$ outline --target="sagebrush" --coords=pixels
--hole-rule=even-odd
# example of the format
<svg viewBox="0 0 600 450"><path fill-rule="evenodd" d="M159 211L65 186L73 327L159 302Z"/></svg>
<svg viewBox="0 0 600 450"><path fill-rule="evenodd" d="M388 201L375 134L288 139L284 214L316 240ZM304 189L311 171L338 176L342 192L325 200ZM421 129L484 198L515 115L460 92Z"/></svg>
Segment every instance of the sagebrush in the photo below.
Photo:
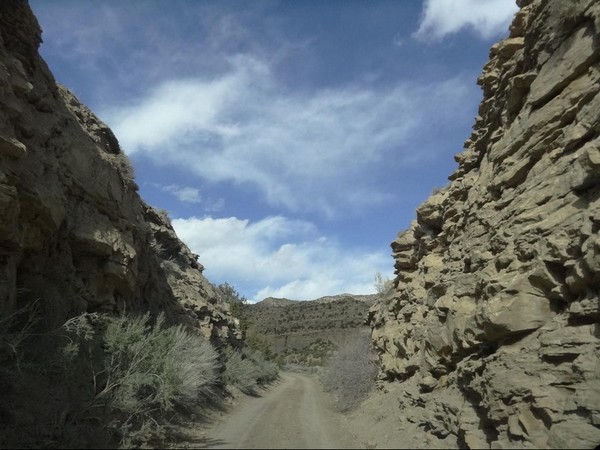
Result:
<svg viewBox="0 0 600 450"><path fill-rule="evenodd" d="M272 382L278 378L278 366L274 363L266 360L260 351L252 351L247 349L242 351L230 348L225 351L226 360L223 375L223 381L227 384L236 387L245 393L250 394L255 393L256 388Z"/></svg>
<svg viewBox="0 0 600 450"><path fill-rule="evenodd" d="M66 368L70 373L88 378L92 394L89 404L84 412L90 414L94 411L99 411L110 420L105 424L111 433L119 436L122 445L129 447L160 441L180 409L198 405L208 396L217 380L218 355L209 342L200 336L185 330L182 326L167 327L161 314L153 325L149 316L112 318L88 314L71 319L63 327L67 341L61 349Z"/></svg>
<svg viewBox="0 0 600 450"><path fill-rule="evenodd" d="M208 340L193 330L178 326L167 326L162 315L154 318L149 315L116 317L97 313L86 313L72 318L56 329L48 329L32 305L11 314L0 314L0 396L0 447L59 447L77 448L100 447L161 447L176 437L177 427L194 415L203 414L223 395L223 385L235 385L248 392L277 378L279 369L260 353L249 350L231 350L218 352Z"/></svg>

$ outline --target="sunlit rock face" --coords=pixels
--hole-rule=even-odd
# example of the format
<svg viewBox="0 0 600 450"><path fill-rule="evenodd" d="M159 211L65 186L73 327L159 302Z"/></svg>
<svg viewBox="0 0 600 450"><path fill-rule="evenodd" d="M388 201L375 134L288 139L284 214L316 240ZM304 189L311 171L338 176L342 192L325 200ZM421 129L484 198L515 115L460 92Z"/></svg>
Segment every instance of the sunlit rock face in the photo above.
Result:
<svg viewBox="0 0 600 450"><path fill-rule="evenodd" d="M0 308L2 312L12 311L32 301L38 301L48 326L56 326L72 315L94 311L114 313L149 311L155 314L163 312L171 323L185 323L216 339L236 339L237 332L226 306L220 304L212 286L204 277L196 256L178 239L165 214L146 205L139 196L131 167L111 130L65 88L57 84L38 52L42 31L25 0L2 0L0 4Z"/></svg>
<svg viewBox="0 0 600 450"><path fill-rule="evenodd" d="M433 195L416 210L417 220L392 243L396 267L395 294L372 307L370 315L374 343L380 355L382 380L405 383L409 396L410 420L419 422L425 433L444 439L446 444L477 448L536 447L565 448L594 448L600 441L600 5L597 1L521 0L508 38L493 46L479 81L484 93L472 135L466 140L464 151L455 157L459 167L449 178L451 184Z"/></svg>

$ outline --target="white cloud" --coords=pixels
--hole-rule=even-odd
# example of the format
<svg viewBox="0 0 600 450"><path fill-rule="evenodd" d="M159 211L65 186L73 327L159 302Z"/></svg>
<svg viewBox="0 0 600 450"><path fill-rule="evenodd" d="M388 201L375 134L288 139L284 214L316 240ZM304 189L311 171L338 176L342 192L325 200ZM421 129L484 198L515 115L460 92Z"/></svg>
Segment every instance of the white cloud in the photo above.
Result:
<svg viewBox="0 0 600 450"><path fill-rule="evenodd" d="M163 190L172 194L180 201L186 203L193 203L198 204L203 202L199 189L187 186L170 185L162 187Z"/></svg>
<svg viewBox="0 0 600 450"><path fill-rule="evenodd" d="M194 252L199 254L209 279L217 283L227 281L253 299L258 300L271 296L305 300L346 292L361 294L374 293L373 280L375 272L388 273L391 266L391 259L388 255L370 251L345 248L319 234L315 226L308 222L290 219L280 216L273 216L254 222L233 217L225 218L182 218L173 220L173 225L178 235Z"/></svg>
<svg viewBox="0 0 600 450"><path fill-rule="evenodd" d="M455 33L464 28L469 28L473 30L484 39L507 33L508 27L515 13L518 9L514 0L426 0L425 3L419 28L415 34L416 38L423 40L438 40L449 34Z"/></svg>
<svg viewBox="0 0 600 450"><path fill-rule="evenodd" d="M351 86L300 93L287 90L279 85L267 63L252 57L239 55L229 59L232 69L222 76L209 79L191 78L171 81L158 86L136 102L107 110L102 115L112 127L125 150L131 154L143 154L159 164L172 165L192 171L204 181L244 183L257 187L272 206L285 206L290 210L318 211L331 215L338 209L359 208L382 201L390 196L373 189L370 177L381 176L379 170L389 167L390 160L396 166L431 160L433 154L421 147L415 149L417 138L430 131L431 124L455 119L461 115L456 107L469 93L468 84L458 79L425 85L406 83L379 89Z"/></svg>
<svg viewBox="0 0 600 450"><path fill-rule="evenodd" d="M222 73L228 67L225 55L235 54L241 51L265 56L271 59L285 57L290 45L272 22L262 16L261 12L269 7L268 2L250 2L242 7L226 2L173 2L174 4L151 0L143 1L143 11L139 7L140 2L82 2L78 0L29 0L42 26L45 43L40 48L48 60L54 59L59 62L53 69L54 73L85 86L82 90L88 97L87 102L93 101L94 111L97 107L140 91L144 87L173 77L199 73L209 74ZM270 34L269 44L277 43L277 48L266 48L257 35ZM264 29L257 33L254 25L259 18ZM76 68L72 72L63 71L66 65ZM82 75L89 79L84 81Z"/></svg>

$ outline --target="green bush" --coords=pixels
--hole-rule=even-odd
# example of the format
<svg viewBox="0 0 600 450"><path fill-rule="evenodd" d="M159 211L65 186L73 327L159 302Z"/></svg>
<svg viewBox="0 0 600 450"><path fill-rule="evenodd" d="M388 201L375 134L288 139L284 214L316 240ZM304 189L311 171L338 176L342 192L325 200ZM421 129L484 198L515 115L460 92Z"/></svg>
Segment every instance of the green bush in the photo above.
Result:
<svg viewBox="0 0 600 450"><path fill-rule="evenodd" d="M247 347L251 350L257 352L261 353L268 359L272 359L272 353L269 342L266 335L256 330L250 329L245 334L245 339Z"/></svg>
<svg viewBox="0 0 600 450"><path fill-rule="evenodd" d="M218 295L221 302L229 304L232 316L236 318L240 321L240 328L244 333L247 331L250 324L246 308L248 304L247 299L238 292L233 286L226 282L215 286Z"/></svg>
<svg viewBox="0 0 600 450"><path fill-rule="evenodd" d="M341 411L348 411L359 405L376 384L377 368L373 360L369 334L362 333L347 341L337 354L326 363L321 379L324 389L334 394L337 409Z"/></svg>

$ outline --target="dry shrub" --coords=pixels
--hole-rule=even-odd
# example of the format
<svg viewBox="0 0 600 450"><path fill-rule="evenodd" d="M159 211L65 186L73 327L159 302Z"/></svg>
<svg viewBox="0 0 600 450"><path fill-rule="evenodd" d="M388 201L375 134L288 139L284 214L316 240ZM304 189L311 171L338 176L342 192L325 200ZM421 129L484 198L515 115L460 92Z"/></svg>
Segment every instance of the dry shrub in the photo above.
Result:
<svg viewBox="0 0 600 450"><path fill-rule="evenodd" d="M0 447L88 448L120 445L126 447L159 446L167 440L179 421L212 403L212 390L219 382L219 355L205 338L180 326L167 327L162 315L153 322L148 314L140 317L123 316L116 318L94 313L73 317L56 330L47 330L37 324L33 305L12 314L0 314L0 413Z"/></svg>
<svg viewBox="0 0 600 450"><path fill-rule="evenodd" d="M179 411L201 405L210 393L217 380L218 354L209 343L200 336L186 331L182 326L166 327L162 314L152 326L149 315L135 318L123 316L116 319L88 314L69 320L63 328L67 333L68 343L62 347L66 370L78 376L87 374L88 380L93 390L93 396L83 415L97 414L97 419L104 422L108 431L119 438L121 445L129 447L161 442Z"/></svg>
<svg viewBox="0 0 600 450"><path fill-rule="evenodd" d="M248 357L256 367L257 373L256 381L258 385L262 386L272 382L278 378L279 374L279 369L276 363L267 360L264 354L260 351L251 351Z"/></svg>
<svg viewBox="0 0 600 450"><path fill-rule="evenodd" d="M360 333L354 338L346 342L344 346L326 363L321 379L324 389L334 395L336 402L336 408L341 411L348 411L359 405L375 385L377 373L377 366L373 361L370 337L367 333Z"/></svg>
<svg viewBox="0 0 600 450"><path fill-rule="evenodd" d="M6 370L13 372L15 368L19 373L23 349L24 342L29 339L39 319L37 302L33 302L11 313L0 312L0 375Z"/></svg>
<svg viewBox="0 0 600 450"><path fill-rule="evenodd" d="M223 375L223 381L227 384L236 387L246 394L254 394L257 387L265 385L277 379L278 377L278 366L274 363L266 360L264 356L261 352L257 351L252 352L247 350L241 351L230 349L226 349L225 354L226 360Z"/></svg>
<svg viewBox="0 0 600 450"><path fill-rule="evenodd" d="M253 393L257 385L256 381L257 375L257 371L253 363L242 355L242 353L233 349L228 349L225 353L226 360L223 375L223 380L227 385L234 386L241 390L243 392L249 394Z"/></svg>

